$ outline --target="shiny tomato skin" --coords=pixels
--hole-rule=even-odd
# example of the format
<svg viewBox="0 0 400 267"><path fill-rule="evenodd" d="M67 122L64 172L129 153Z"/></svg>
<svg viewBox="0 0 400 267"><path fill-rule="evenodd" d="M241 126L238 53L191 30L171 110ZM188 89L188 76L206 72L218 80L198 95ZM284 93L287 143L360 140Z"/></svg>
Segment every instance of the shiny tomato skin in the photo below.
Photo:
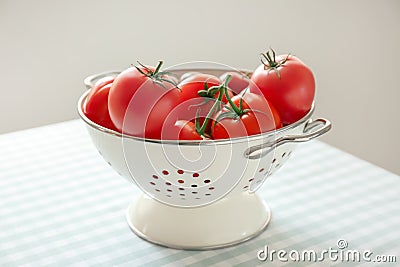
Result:
<svg viewBox="0 0 400 267"><path fill-rule="evenodd" d="M273 118L275 122L275 129L278 129L283 127L283 124L279 113L277 109L270 103L268 103L270 111L272 114Z"/></svg>
<svg viewBox="0 0 400 267"><path fill-rule="evenodd" d="M161 139L161 129L165 118L169 113L179 102L180 91L171 84L163 81L161 85L138 71L135 67L131 67L119 74L116 78L110 90L108 101L110 116L118 130L129 135L154 139Z"/></svg>
<svg viewBox="0 0 400 267"><path fill-rule="evenodd" d="M83 113L92 121L104 127L112 130L117 131L117 129L111 120L109 113L108 106L108 99L109 91L112 85L114 78L112 77L105 77L97 82L90 90L83 107Z"/></svg>
<svg viewBox="0 0 400 267"><path fill-rule="evenodd" d="M181 92L181 102L184 102L190 99L196 98L200 98L199 97L198 91L203 90L204 90L204 84L206 83L209 88L213 86L217 86L220 84L220 80L216 77L212 75L208 74L199 73L195 73L190 76L184 79L178 86L180 88Z"/></svg>
<svg viewBox="0 0 400 267"><path fill-rule="evenodd" d="M178 86L181 90L181 102L173 112L177 120L183 120L190 121L194 123L196 118L198 118L201 126L209 114L209 112L221 93L217 92L211 97L203 97L198 94L199 91L205 90L205 82L209 88L216 86L220 86L221 82L217 77L209 74L199 73L189 73L187 76ZM216 112L214 112L208 121L204 134L209 135L211 134L212 118ZM228 102L225 95L223 95L220 105L224 104ZM234 93L228 88L228 95L232 98Z"/></svg>
<svg viewBox="0 0 400 267"><path fill-rule="evenodd" d="M113 85L110 91L109 100L109 104L110 116L116 127L121 131L122 131L126 110L133 96L138 89L148 78L144 76L133 67L132 67L125 70L119 74L115 80Z"/></svg>
<svg viewBox="0 0 400 267"><path fill-rule="evenodd" d="M203 97L199 96L198 91L205 90L204 84L206 83L208 87L217 86L221 83L218 78L212 75L200 73L194 73L188 77L183 80L177 87L181 90L180 103L173 112L178 120L185 120L189 121L195 119L197 115L205 117L212 106L214 102L211 98Z"/></svg>
<svg viewBox="0 0 400 267"><path fill-rule="evenodd" d="M219 77L221 81L224 81L228 75L231 75L232 79L231 80L228 84L228 87L236 94L238 94L248 87L250 83L250 79L245 75L241 73L233 71L231 71L223 74Z"/></svg>
<svg viewBox="0 0 400 267"><path fill-rule="evenodd" d="M162 129L162 134L161 139L164 140L202 140L202 138L197 132L195 127L195 123L194 123L190 121L182 120L178 120L171 124L172 121L168 121L164 123L164 125Z"/></svg>
<svg viewBox="0 0 400 267"><path fill-rule="evenodd" d="M93 87L91 91L88 96L89 97L91 93L92 93L97 90L103 87L108 84L112 84L114 82L115 78L115 77L110 76L106 76L98 80Z"/></svg>
<svg viewBox="0 0 400 267"><path fill-rule="evenodd" d="M300 119L310 111L315 95L315 80L312 72L301 60L294 56L290 55L281 55L276 57L277 62L281 61L287 58L286 62L277 68L277 70L271 69L262 64L255 70L251 78L252 83L250 86L251 92L256 93L260 91L275 107L278 111L284 125L290 124Z"/></svg>
<svg viewBox="0 0 400 267"><path fill-rule="evenodd" d="M254 135L274 130L283 127L278 113L276 110L263 96L247 92L243 96L237 95L232 98L232 101L238 108L242 97L242 106L243 110L249 110L237 118L223 118L217 122L218 115L229 111L225 108L216 114L212 129L212 135L213 139L226 139Z"/></svg>
<svg viewBox="0 0 400 267"><path fill-rule="evenodd" d="M184 120L193 121L197 115L200 117L206 117L209 111L219 96L219 92L215 93L215 95L211 97L203 97L198 94L199 91L205 90L204 84L206 83L209 89L214 86L218 86L222 83L217 77L209 74L199 73L193 73L182 81L178 86L181 90L181 94L180 103L178 109L175 113L179 113L178 118ZM222 103L228 103L225 94L222 98ZM229 88L228 93L230 97L234 97L232 92Z"/></svg>
<svg viewBox="0 0 400 267"><path fill-rule="evenodd" d="M272 103L271 103L264 97L248 92L240 96L235 96L232 100L238 107L240 103L240 98L244 99L242 103L244 109L251 109L255 114L259 113L264 115L267 120L263 121L260 121L260 125L263 132L281 128L283 125L279 113Z"/></svg>
<svg viewBox="0 0 400 267"><path fill-rule="evenodd" d="M175 124L175 126L179 128L179 134L178 136L179 140L202 140L202 137L196 132L195 125L194 123L190 121L178 120Z"/></svg>
<svg viewBox="0 0 400 267"><path fill-rule="evenodd" d="M214 123L212 129L212 135L213 139L226 139L253 135L259 133L259 127L256 116L253 112L249 112L236 119L226 118L221 120L217 123Z"/></svg>

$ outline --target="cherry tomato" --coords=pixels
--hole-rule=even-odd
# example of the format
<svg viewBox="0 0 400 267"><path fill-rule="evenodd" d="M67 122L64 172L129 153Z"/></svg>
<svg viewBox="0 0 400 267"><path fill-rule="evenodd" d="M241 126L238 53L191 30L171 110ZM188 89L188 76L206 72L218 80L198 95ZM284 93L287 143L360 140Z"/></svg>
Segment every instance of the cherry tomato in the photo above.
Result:
<svg viewBox="0 0 400 267"><path fill-rule="evenodd" d="M104 127L112 130L117 131L117 129L112 122L109 114L108 103L108 98L110 89L114 80L114 77L105 77L101 79L91 88L86 100L83 110L84 114L91 120L96 123Z"/></svg>
<svg viewBox="0 0 400 267"><path fill-rule="evenodd" d="M258 134L276 129L282 127L282 124L277 110L270 104L267 101L263 96L248 92L242 95L237 95L232 98L233 105L229 104L216 114L212 130L212 137L215 139L223 139L247 136Z"/></svg>
<svg viewBox="0 0 400 267"><path fill-rule="evenodd" d="M272 56L269 50L263 57L262 64L255 70L251 78L252 84L250 85L251 91L255 93L259 90L275 107L278 111L281 117L283 124L290 124L300 119L310 111L313 102L315 93L315 80L312 72L301 60L294 56L290 55L283 55L275 56L275 53L272 49Z"/></svg>
<svg viewBox="0 0 400 267"><path fill-rule="evenodd" d="M221 75L220 78L222 81L226 79L227 75L230 75L232 78L228 85L229 88L236 94L238 94L248 87L250 83L250 79L245 75L241 73L232 71L231 72L227 72Z"/></svg>
<svg viewBox="0 0 400 267"><path fill-rule="evenodd" d="M141 64L137 67L132 67L125 70L116 77L110 90L108 101L110 115L111 119L117 128L124 133L135 136L156 139L161 139L161 128L166 117L169 113L179 102L180 96L180 92L173 83L169 76L164 72L160 71L162 63L161 60L156 68L145 66Z"/></svg>

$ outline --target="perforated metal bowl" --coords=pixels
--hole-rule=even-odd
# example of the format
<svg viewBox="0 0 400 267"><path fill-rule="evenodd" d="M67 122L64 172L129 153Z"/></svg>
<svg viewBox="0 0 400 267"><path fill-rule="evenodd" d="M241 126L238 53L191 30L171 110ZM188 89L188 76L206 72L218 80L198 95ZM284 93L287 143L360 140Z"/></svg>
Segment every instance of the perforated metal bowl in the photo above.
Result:
<svg viewBox="0 0 400 267"><path fill-rule="evenodd" d="M289 159L297 142L304 142L320 136L330 130L331 126L330 122L324 118L311 119L314 107L299 121L274 131L247 137L224 140L209 140L197 141L171 140L167 141L147 139L125 135L105 128L88 119L82 111L88 91L81 96L78 105L79 115L86 125L93 142L101 155L120 175L137 185L147 196L140 201L158 201L146 206L153 211L138 210L140 203L128 209L128 220L132 229L140 236L155 243L182 248L200 248L219 247L243 241L264 229L270 217L261 215L269 213L265 205L254 205L254 213L251 207L246 206L247 200L256 198L254 192L262 185L264 180L275 172ZM246 210L249 218L248 227L229 222L233 228L230 235L215 241L212 236L215 231L227 231L227 227L222 225L227 222L216 222L221 228L214 226L212 232L209 228L197 229L198 234L192 234L189 228L186 234L189 241L182 240L174 241L176 232L166 236L153 224L153 229L146 224L145 220L160 220L159 224L173 232L179 222L172 220L173 216L179 217L183 209L189 210L184 214L185 222L180 228L199 220L199 215L209 208L211 214L216 214L215 209L230 219L234 213L225 209L230 200L235 201L237 209ZM102 77L119 73L113 72L89 76L84 83L89 87ZM195 69L197 71L218 76L232 69ZM173 69L177 76L194 69ZM209 236L210 240L201 242L195 239L205 240L204 236ZM161 218L157 217L157 213L166 215Z"/></svg>

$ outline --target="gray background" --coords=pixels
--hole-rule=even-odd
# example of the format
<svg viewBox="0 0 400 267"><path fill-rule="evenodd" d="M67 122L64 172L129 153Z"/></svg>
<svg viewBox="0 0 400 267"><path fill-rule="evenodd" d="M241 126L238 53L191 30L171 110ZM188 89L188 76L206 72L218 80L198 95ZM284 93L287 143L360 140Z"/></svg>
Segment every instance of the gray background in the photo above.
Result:
<svg viewBox="0 0 400 267"><path fill-rule="evenodd" d="M88 75L106 70L123 69L139 60L152 66L162 58L168 66L184 62L202 60L219 62L238 68L254 69L259 63L259 54L271 46L279 53L291 52L300 58L314 70L317 81L316 116L328 117L333 123L334 129L321 139L337 147L399 174L400 166L397 153L400 147L399 105L400 95L399 87L400 7L400 1L319 1L315 0L299 1L179 1L175 0L163 1L10 1L0 0L0 71L1 75L0 120L0 133L8 132L76 118L76 102L84 90L82 80Z"/></svg>

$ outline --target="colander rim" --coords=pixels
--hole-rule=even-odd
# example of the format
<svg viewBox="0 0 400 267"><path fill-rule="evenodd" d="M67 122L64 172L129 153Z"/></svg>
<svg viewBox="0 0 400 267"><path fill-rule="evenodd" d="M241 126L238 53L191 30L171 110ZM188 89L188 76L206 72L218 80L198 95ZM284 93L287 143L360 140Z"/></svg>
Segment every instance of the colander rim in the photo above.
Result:
<svg viewBox="0 0 400 267"><path fill-rule="evenodd" d="M86 124L95 129L106 134L122 138L126 138L131 139L138 141L152 143L168 144L177 145L205 145L228 144L244 142L248 142L260 139L270 138L273 136L279 135L284 132L297 127L302 124L308 121L311 117L314 111L314 101L310 110L304 117L293 123L273 131L270 131L256 135L240 137L228 139L223 139L215 140L211 139L201 140L168 140L152 139L134 136L125 134L109 129L98 124L89 119L83 112L83 106L87 96L91 90L86 90L81 96L78 101L78 113L80 117Z"/></svg>

